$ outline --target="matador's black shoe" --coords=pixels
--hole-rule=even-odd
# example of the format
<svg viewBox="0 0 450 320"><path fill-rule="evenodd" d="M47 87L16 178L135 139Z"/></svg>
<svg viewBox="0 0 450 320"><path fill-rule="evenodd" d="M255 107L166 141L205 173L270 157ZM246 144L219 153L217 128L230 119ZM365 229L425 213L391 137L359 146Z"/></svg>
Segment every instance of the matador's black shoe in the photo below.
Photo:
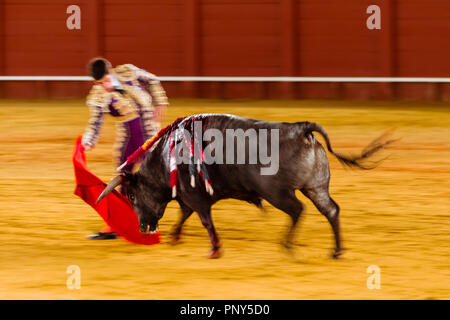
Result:
<svg viewBox="0 0 450 320"><path fill-rule="evenodd" d="M106 240L117 239L118 237L116 233L114 232L98 232L98 233L91 235L90 234L87 238L91 240Z"/></svg>

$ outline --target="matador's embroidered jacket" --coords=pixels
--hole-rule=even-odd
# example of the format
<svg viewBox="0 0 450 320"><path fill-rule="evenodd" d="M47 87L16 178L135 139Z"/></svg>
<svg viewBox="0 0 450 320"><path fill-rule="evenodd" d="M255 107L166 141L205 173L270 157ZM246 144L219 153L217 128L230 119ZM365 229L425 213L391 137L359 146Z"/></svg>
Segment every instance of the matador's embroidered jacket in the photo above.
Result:
<svg viewBox="0 0 450 320"><path fill-rule="evenodd" d="M144 139L148 139L158 132L160 125L153 120L153 105L168 105L168 100L164 90L156 76L131 64L118 65L114 70L118 81L116 89L112 92L106 91L101 85L95 84L92 88L87 98L87 104L90 108L91 116L89 123L82 140L83 144L96 145L103 122L104 113L108 113L118 120L119 141L121 135L125 130L125 124L133 119L140 118L144 135Z"/></svg>

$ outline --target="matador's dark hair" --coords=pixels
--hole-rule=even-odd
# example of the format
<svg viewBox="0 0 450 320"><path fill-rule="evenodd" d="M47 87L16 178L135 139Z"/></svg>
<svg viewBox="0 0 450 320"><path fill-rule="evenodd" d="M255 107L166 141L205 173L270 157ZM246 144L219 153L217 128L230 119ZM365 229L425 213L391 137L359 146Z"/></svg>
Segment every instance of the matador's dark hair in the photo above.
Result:
<svg viewBox="0 0 450 320"><path fill-rule="evenodd" d="M109 61L103 58L99 57L98 57L91 60L88 65L88 71L92 77L96 80L98 80L104 77L110 71L108 70L111 66L111 65Z"/></svg>

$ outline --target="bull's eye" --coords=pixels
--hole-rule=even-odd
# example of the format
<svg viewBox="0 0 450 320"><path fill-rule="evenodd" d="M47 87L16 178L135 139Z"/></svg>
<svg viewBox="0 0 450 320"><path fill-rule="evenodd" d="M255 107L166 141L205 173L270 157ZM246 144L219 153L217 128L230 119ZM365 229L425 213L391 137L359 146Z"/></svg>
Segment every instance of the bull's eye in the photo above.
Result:
<svg viewBox="0 0 450 320"><path fill-rule="evenodd" d="M128 194L128 197L131 202L133 202L135 198L133 194Z"/></svg>

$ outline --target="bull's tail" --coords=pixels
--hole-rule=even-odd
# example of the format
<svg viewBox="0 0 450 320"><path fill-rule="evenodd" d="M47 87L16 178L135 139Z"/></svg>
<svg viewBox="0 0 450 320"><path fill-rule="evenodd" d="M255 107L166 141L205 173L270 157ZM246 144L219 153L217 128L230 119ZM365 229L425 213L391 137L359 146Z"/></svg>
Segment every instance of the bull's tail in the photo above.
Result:
<svg viewBox="0 0 450 320"><path fill-rule="evenodd" d="M303 122L305 134L310 134L314 131L320 133L325 140L328 151L334 155L343 165L350 167L355 167L367 170L375 168L381 161L375 162L370 165L365 163L365 161L377 152L385 148L399 139L391 139L390 137L393 131L387 131L380 136L374 140L362 150L360 155L351 155L345 156L341 154L336 152L332 149L328 135L323 127L316 123L310 122Z"/></svg>

